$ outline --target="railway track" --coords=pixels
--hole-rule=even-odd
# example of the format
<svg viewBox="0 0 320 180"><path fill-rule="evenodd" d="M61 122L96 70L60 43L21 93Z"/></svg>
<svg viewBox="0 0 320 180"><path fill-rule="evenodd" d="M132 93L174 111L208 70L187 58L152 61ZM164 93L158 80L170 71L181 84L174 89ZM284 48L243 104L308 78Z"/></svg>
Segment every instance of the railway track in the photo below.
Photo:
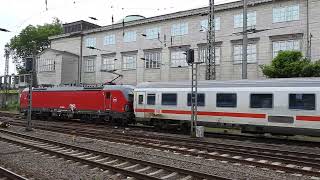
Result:
<svg viewBox="0 0 320 180"><path fill-rule="evenodd" d="M9 170L2 167L0 167L0 180L27 180L27 178L21 176Z"/></svg>
<svg viewBox="0 0 320 180"><path fill-rule="evenodd" d="M123 133L122 130L114 130L107 132L103 125L86 125L88 124L74 126L74 124L69 122L65 123L57 123L57 125L50 124L42 125L35 122L34 126L39 129L64 133L71 133L78 136L82 136L114 142L118 142L167 151L172 151L183 154L206 158L209 160L218 160L227 163L233 163L237 165L246 165L260 167L264 169L270 169L293 174L297 176L305 175L315 177L320 177L320 155L314 153L310 153L293 150L288 150L278 149L273 147L267 148L256 147L255 145L250 143L244 144L237 144L215 143L203 141L193 140L189 138L181 138L169 136L158 136L149 134L146 136L145 134L128 132L130 134ZM21 122L15 120L12 124L19 125L25 125Z"/></svg>
<svg viewBox="0 0 320 180"><path fill-rule="evenodd" d="M257 143L261 143L261 142L265 143L281 145L290 145L306 147L320 147L320 142L318 141L308 141L296 139L292 139L287 137L271 137L260 135L249 135L233 134L223 133L205 132L205 136L208 137L226 139L230 140L243 141L249 141ZM113 127L108 124L102 123L98 124L89 124L74 120L67 120L67 122L59 120L53 120L52 123L57 123L67 125L78 124L82 126L85 126L89 128L99 128L103 129L104 128L108 128ZM21 118L24 117L19 114L13 114L8 112L4 112L0 111L0 119L2 115L2 118L7 117L6 121L12 122L14 122L8 118L14 119L21 122ZM153 127L145 126L130 125L129 127L132 129L147 131L152 132L156 131ZM43 120L36 119L32 121L35 122L43 122L47 123L47 122ZM168 132L164 133L177 134L177 131L172 131ZM178 132L179 135L182 132Z"/></svg>
<svg viewBox="0 0 320 180"><path fill-rule="evenodd" d="M46 139L40 138L5 130L0 130L1 135L0 140L8 143L13 144L55 156L82 163L97 168L114 172L119 173L125 178L146 179L152 180L159 179L178 179L182 180L205 179L227 180L228 178L213 175L169 166L148 161L125 157L94 150L84 148Z"/></svg>
<svg viewBox="0 0 320 180"><path fill-rule="evenodd" d="M147 136L137 133L124 134L120 131L115 131L115 130L108 132L97 129L87 129L78 126L76 132L74 127L66 125L62 126L64 127L51 125L42 126L38 124L34 124L35 128L57 132L66 133L72 132L75 135L104 140L112 142L118 142L123 143L166 151L170 151L186 155L190 155L204 158L210 160L218 160L225 163L233 163L236 165L246 165L260 167L266 169L270 169L293 174L297 176L301 176L303 175L315 177L320 177L320 156L319 154L288 150L269 148L256 147L254 144L249 145L218 143L194 140L189 138L183 138L163 136L154 136L149 134Z"/></svg>

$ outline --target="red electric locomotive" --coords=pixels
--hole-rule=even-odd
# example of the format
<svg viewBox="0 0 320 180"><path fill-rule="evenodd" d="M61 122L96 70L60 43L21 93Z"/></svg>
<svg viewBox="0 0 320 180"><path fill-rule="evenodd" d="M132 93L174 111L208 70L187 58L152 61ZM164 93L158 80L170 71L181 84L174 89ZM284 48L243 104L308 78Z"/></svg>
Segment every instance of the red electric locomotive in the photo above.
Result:
<svg viewBox="0 0 320 180"><path fill-rule="evenodd" d="M43 88L34 88L32 95L32 112L34 116L45 118L53 117L70 118L77 118L83 120L103 120L115 122L123 125L134 122L133 101L133 93L134 87L125 85L107 85L100 87L65 87ZM21 112L27 113L28 101L28 89L25 89L22 93L20 99L20 104Z"/></svg>

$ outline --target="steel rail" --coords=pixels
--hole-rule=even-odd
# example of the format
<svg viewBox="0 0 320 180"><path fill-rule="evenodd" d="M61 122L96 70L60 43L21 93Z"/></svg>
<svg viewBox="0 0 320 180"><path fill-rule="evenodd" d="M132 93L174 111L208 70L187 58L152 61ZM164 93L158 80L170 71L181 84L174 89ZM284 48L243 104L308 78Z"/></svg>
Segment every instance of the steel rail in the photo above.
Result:
<svg viewBox="0 0 320 180"><path fill-rule="evenodd" d="M0 130L0 132L22 138L31 140L45 143L78 151L101 156L106 157L110 157L116 159L146 166L150 166L159 169L163 169L169 172L176 172L183 175L189 175L196 178L205 179L230 180L228 178L199 172L166 165L138 159L134 158L125 157L118 155L113 154L95 150L84 148L55 141L45 139L31 136L10 131L4 130ZM109 165L103 164L85 159L80 158L66 154L46 149L46 148L34 146L27 143L13 140L8 138L0 137L0 139L12 143L17 144L40 151L51 154L68 159L77 161L86 164L104 169L110 170L116 172L126 175L130 177L134 177L140 179L151 179L149 180L158 179L162 178L153 177L142 173L133 172Z"/></svg>
<svg viewBox="0 0 320 180"><path fill-rule="evenodd" d="M2 176L3 177L4 177L8 179L9 180L28 180L27 178L23 177L22 176L15 173L9 170L2 167L0 167L0 180Z"/></svg>

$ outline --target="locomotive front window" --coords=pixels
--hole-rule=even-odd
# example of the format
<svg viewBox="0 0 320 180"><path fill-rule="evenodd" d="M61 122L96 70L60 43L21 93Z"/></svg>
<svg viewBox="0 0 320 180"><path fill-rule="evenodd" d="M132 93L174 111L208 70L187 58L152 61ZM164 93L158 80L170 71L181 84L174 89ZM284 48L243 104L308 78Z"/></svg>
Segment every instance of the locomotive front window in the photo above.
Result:
<svg viewBox="0 0 320 180"><path fill-rule="evenodd" d="M216 98L216 106L219 107L228 107L230 108L237 107L237 94L233 93L217 93Z"/></svg>
<svg viewBox="0 0 320 180"><path fill-rule="evenodd" d="M128 94L128 100L129 102L133 102L134 100L134 95L132 94Z"/></svg>
<svg viewBox="0 0 320 180"><path fill-rule="evenodd" d="M144 95L139 95L138 98L138 104L143 104L143 100L144 102L143 98L144 99L143 96Z"/></svg>
<svg viewBox="0 0 320 180"><path fill-rule="evenodd" d="M147 104L150 105L155 105L155 94L148 94L147 97Z"/></svg>
<svg viewBox="0 0 320 180"><path fill-rule="evenodd" d="M251 94L250 97L250 108L273 108L273 95L271 94Z"/></svg>
<svg viewBox="0 0 320 180"><path fill-rule="evenodd" d="M197 106L205 106L205 94L201 93L199 94L197 94ZM187 101L187 105L190 106L191 106L191 93L188 93Z"/></svg>
<svg viewBox="0 0 320 180"><path fill-rule="evenodd" d="M173 106L177 105L177 94L171 93L163 93L162 96L162 105L168 105Z"/></svg>
<svg viewBox="0 0 320 180"><path fill-rule="evenodd" d="M316 109L315 104L315 94L289 94L289 109L309 110L314 110Z"/></svg>

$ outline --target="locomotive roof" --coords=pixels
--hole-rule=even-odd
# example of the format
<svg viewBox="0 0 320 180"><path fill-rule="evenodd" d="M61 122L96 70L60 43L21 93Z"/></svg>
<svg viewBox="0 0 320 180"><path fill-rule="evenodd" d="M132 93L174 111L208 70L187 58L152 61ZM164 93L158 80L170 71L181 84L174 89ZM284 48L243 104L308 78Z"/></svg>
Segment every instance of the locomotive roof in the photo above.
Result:
<svg viewBox="0 0 320 180"><path fill-rule="evenodd" d="M123 91L129 90L133 90L134 88L134 86L128 85L103 85L105 86L97 87L86 87L68 86L57 87L47 88L34 88L33 91L73 91L90 90L109 90L125 90ZM24 91L28 90L28 88L27 87Z"/></svg>
<svg viewBox="0 0 320 180"><path fill-rule="evenodd" d="M198 81L198 87L201 88L210 88L243 87L320 87L320 78L288 78L286 79L277 79L255 80L240 80L220 81L214 80ZM191 80L189 81L183 81L177 82L179 81L163 82L147 82L138 84L137 86L138 90L139 88L143 89L150 88L191 88Z"/></svg>

